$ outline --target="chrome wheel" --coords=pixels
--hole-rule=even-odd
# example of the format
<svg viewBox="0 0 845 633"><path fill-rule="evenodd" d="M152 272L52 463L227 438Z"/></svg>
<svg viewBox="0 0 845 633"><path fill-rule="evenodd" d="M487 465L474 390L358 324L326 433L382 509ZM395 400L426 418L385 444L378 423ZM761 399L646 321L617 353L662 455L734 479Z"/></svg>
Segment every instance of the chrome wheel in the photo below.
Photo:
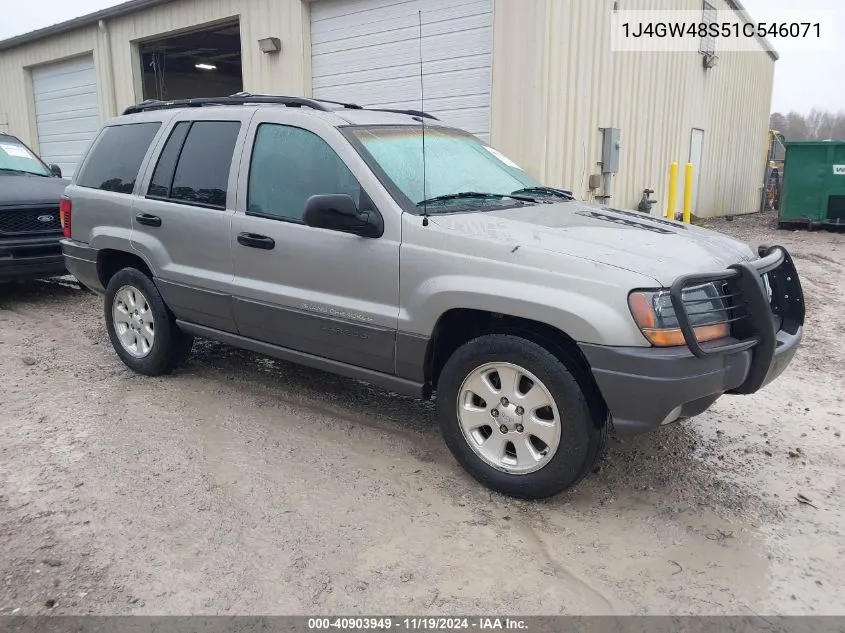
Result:
<svg viewBox="0 0 845 633"><path fill-rule="evenodd" d="M125 285L118 290L114 297L112 308L113 326L122 347L131 355L136 358L144 358L151 352L155 338L155 326L152 311L147 299L140 290L130 285Z"/></svg>
<svg viewBox="0 0 845 633"><path fill-rule="evenodd" d="M457 410L458 420L465 439L476 454L490 466L510 474L527 474L543 468L552 458L558 449L561 437L561 422L558 409L549 391L536 376L519 366L509 363L489 363L472 370L463 382L458 393Z"/></svg>

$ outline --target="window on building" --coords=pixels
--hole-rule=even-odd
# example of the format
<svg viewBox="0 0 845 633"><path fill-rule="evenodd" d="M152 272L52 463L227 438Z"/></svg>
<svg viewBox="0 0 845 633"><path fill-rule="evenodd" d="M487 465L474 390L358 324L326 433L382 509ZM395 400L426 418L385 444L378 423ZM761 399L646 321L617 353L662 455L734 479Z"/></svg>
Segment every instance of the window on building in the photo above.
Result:
<svg viewBox="0 0 845 633"><path fill-rule="evenodd" d="M257 131L251 161L248 192L248 213L271 216L301 222L307 199L314 195L331 194L348 194L358 203L360 199L361 187L354 175L326 142L318 136L301 128L274 124L261 124Z"/></svg>
<svg viewBox="0 0 845 633"><path fill-rule="evenodd" d="M718 14L716 8L711 4L705 0L703 4L702 22L709 27L717 22ZM715 54L716 46L716 39L708 33L706 36L701 38L700 47L700 52L704 54L711 55Z"/></svg>
<svg viewBox="0 0 845 633"><path fill-rule="evenodd" d="M225 210L230 169L241 123L236 121L196 121L178 123L174 128L160 156L147 193L148 197L168 200L181 203Z"/></svg>
<svg viewBox="0 0 845 633"><path fill-rule="evenodd" d="M77 181L78 186L122 193L132 193L142 162L153 139L161 126L160 122L148 122L107 127L102 133L84 167Z"/></svg>

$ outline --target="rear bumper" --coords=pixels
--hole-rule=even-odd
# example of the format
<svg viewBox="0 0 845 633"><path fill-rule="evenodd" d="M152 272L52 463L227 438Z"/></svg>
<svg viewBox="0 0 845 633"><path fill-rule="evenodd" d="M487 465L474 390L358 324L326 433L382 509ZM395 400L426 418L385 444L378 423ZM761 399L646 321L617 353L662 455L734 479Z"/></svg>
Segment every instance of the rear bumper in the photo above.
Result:
<svg viewBox="0 0 845 633"><path fill-rule="evenodd" d="M68 239L61 239L60 245L65 267L81 283L93 291L101 294L105 292L100 280L97 263L98 255L98 250L83 243Z"/></svg>
<svg viewBox="0 0 845 633"><path fill-rule="evenodd" d="M68 274L67 273L57 237L40 238L31 238L0 239L0 280L9 281Z"/></svg>
<svg viewBox="0 0 845 633"><path fill-rule="evenodd" d="M581 344L581 348L591 366L595 380L612 416L618 434L629 435L647 432L661 425L697 415L705 411L723 394L739 389L748 379L752 363L752 350L746 350L727 355L715 355L704 358L697 357L687 348L620 348ZM790 363L803 336L803 330L799 329L795 335L783 331L777 332L777 346L762 384L766 385L780 375Z"/></svg>

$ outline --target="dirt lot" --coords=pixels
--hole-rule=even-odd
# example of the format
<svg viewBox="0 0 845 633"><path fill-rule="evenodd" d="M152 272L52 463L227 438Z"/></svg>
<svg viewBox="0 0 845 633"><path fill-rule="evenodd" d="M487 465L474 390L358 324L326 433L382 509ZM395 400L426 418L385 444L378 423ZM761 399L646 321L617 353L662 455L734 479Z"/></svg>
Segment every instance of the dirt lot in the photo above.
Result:
<svg viewBox="0 0 845 633"><path fill-rule="evenodd" d="M0 287L0 613L147 614L429 613L574 614L845 614L845 489L845 362L845 235L822 232L777 232L761 217L713 224L753 244L780 243L791 249L803 280L808 312L807 341L782 379L754 396L722 398L709 413L645 437L612 443L598 471L569 493L542 503L517 502L484 490L462 472L439 439L431 404L397 397L365 385L199 340L189 364L176 375L159 379L136 377L118 360L105 335L100 300L68 280Z"/></svg>

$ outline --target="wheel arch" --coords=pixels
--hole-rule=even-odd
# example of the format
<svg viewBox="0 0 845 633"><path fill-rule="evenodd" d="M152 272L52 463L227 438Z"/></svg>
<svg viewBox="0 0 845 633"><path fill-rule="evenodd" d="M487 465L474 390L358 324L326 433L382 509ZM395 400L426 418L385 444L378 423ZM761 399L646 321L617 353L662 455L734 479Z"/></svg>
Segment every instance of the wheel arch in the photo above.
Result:
<svg viewBox="0 0 845 633"><path fill-rule="evenodd" d="M574 339L565 332L551 325L523 317L476 309L454 308L443 313L437 320L425 351L424 372L426 383L435 387L444 366L453 353L464 344L476 338L491 334L507 334L521 337L546 349L551 353L571 371L586 397L597 424L604 424L607 418L608 410L591 370L589 363Z"/></svg>
<svg viewBox="0 0 845 633"><path fill-rule="evenodd" d="M110 280L119 270L129 267L137 269L152 279L153 275L150 267L138 254L116 249L107 248L99 251L97 255L97 275L104 289L107 287Z"/></svg>

